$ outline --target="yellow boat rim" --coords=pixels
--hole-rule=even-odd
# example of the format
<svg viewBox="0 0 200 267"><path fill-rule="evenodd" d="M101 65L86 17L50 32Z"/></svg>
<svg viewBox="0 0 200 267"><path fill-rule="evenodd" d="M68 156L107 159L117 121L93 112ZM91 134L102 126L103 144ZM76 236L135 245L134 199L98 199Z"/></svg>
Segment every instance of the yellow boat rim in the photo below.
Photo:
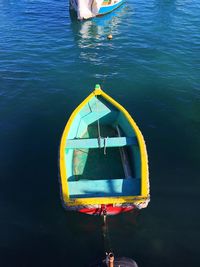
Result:
<svg viewBox="0 0 200 267"><path fill-rule="evenodd" d="M61 139L59 154L60 175L62 192L62 197L65 204L69 206L86 205L116 204L125 203L139 204L145 201L149 201L150 197L149 192L149 180L148 159L145 142L142 134L137 125L131 116L126 109L115 100L103 91L100 86L96 86L95 90L85 98L73 112L70 117L64 129ZM86 103L90 101L94 96L101 96L109 102L120 111L122 112L135 132L137 138L141 156L141 195L135 197L131 196L117 197L102 197L80 198L70 198L68 184L68 176L66 168L65 159L64 155L65 155L66 140L69 133L70 128L75 117L86 104Z"/></svg>

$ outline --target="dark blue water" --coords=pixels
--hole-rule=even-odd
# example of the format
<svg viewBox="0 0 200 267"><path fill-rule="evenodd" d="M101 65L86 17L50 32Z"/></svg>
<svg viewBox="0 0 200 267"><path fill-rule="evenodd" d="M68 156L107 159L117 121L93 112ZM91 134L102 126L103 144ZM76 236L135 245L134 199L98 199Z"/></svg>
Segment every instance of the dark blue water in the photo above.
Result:
<svg viewBox="0 0 200 267"><path fill-rule="evenodd" d="M148 148L151 188L151 201L148 208L140 212L137 216L132 213L109 218L108 222L111 246L116 255L133 257L140 267L162 267L199 266L200 241L200 192L199 166L200 158L200 5L199 0L151 0L147 1L131 0L115 12L107 16L79 23L70 15L67 1L0 0L0 192L0 266L84 266L104 253L104 248L100 218L65 212L61 205L59 190L57 158L60 139L64 126L72 111L91 91L96 83L100 83L105 91L126 107L133 116L143 133ZM108 42L107 37L111 32L113 39Z"/></svg>

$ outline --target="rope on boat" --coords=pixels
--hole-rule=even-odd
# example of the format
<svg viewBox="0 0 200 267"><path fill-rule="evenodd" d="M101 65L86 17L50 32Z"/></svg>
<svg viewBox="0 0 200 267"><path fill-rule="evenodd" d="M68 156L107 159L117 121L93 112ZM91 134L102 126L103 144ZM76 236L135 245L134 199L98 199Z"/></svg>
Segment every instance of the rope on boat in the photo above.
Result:
<svg viewBox="0 0 200 267"><path fill-rule="evenodd" d="M101 148L101 138L100 131L100 127L99 118L97 122L98 126L98 140L99 148Z"/></svg>
<svg viewBox="0 0 200 267"><path fill-rule="evenodd" d="M98 139L98 143L100 150L101 148L101 139L102 139L101 135L101 131L99 118L98 117L97 123ZM103 144L104 150L104 155L106 155L106 151L107 145L108 136L104 138L103 137L103 141L104 145ZM96 105L97 117L98 115L99 110L98 107L98 98L96 95Z"/></svg>
<svg viewBox="0 0 200 267"><path fill-rule="evenodd" d="M97 123L98 137L98 143L100 149L101 147L101 138L100 127L100 123L98 118ZM96 95L97 102L96 100L96 105L97 113L98 115L98 98Z"/></svg>
<svg viewBox="0 0 200 267"><path fill-rule="evenodd" d="M98 143L100 150L101 148L101 137L102 139L101 135L100 122L99 118L97 121L98 138ZM103 137L104 143L104 155L106 155L107 142L108 138L109 137L105 137L104 139ZM96 95L96 101L97 99L96 104L96 106L97 116L99 111L98 108L98 98Z"/></svg>
<svg viewBox="0 0 200 267"><path fill-rule="evenodd" d="M106 155L106 149L108 137L104 138L104 155Z"/></svg>

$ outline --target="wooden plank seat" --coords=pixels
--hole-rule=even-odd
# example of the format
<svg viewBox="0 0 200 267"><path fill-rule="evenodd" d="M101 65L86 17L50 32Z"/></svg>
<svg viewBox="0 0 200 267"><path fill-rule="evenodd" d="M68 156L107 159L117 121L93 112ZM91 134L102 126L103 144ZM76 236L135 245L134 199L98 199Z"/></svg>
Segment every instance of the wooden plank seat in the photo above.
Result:
<svg viewBox="0 0 200 267"><path fill-rule="evenodd" d="M69 181L68 186L69 184L69 189L70 197L73 198L84 197L82 198L91 197L97 197L118 196L135 196L140 194L140 187L141 179L137 178L129 178L125 179L114 179L92 180L87 180Z"/></svg>
<svg viewBox="0 0 200 267"><path fill-rule="evenodd" d="M101 148L105 147L120 147L132 145L137 145L137 141L136 137L113 137L103 138L101 137L100 139L96 138L84 139L68 139L67 141L66 148L74 149L79 148L99 148L99 144Z"/></svg>

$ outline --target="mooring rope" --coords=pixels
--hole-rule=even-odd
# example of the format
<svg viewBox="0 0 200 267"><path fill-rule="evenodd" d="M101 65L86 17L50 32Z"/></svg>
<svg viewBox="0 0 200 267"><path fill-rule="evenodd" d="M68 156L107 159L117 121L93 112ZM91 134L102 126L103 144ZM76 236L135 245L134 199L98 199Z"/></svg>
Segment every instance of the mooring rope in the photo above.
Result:
<svg viewBox="0 0 200 267"><path fill-rule="evenodd" d="M103 228L102 226L103 231L104 247L105 253L109 253L109 252L113 251L111 245L110 235L109 232L107 220L107 215L104 215L103 218L104 222L103 220Z"/></svg>
<svg viewBox="0 0 200 267"><path fill-rule="evenodd" d="M109 75L105 74L101 84L101 87L104 88L104 85L106 80L108 76Z"/></svg>

